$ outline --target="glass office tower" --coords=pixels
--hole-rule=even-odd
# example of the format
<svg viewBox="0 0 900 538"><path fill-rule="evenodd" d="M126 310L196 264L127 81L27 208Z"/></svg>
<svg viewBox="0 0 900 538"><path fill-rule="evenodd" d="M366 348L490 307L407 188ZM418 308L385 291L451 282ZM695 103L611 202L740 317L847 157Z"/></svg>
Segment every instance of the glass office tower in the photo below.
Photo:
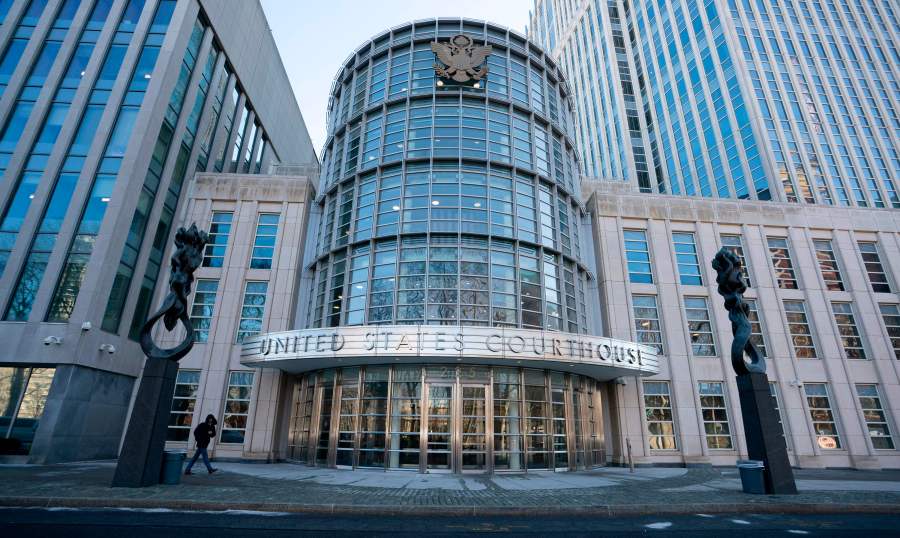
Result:
<svg viewBox="0 0 900 538"><path fill-rule="evenodd" d="M309 370L309 355L281 365L290 371L308 370L295 378L287 457L319 465L454 472L584 468L604 464L600 391L610 377L599 366L592 375L580 375L553 361L492 360L468 353L470 334L486 335L488 351L494 338L512 342L513 351L529 346L569 346L578 334L594 334L588 270L581 260L587 254L576 152L571 135L571 96L559 69L545 54L518 34L490 24L462 19L439 19L406 24L373 38L345 61L332 88L320 190L318 234L310 248L312 291L304 305L307 328L333 330L334 337L353 341L356 327L385 336L417 331L410 346L420 350L420 357L363 354L329 361L333 367ZM485 61L487 76L461 84L435 74L440 61L433 49L451 41L492 47ZM431 337L440 351L445 333L461 353L455 360L422 351ZM244 344L245 356L258 351L259 343ZM466 332L468 327L483 328L484 333Z"/></svg>
<svg viewBox="0 0 900 538"><path fill-rule="evenodd" d="M0 325L0 339L9 343L0 354L0 436L5 450L28 455L38 462L115 456L135 380L144 358L135 341L162 276L184 185L198 171L258 174L282 158L298 163L317 161L258 2L235 5L206 0L14 0L0 2ZM72 415L95 414L103 420L73 420ZM247 32L254 33L255 47L245 47Z"/></svg>
<svg viewBox="0 0 900 538"><path fill-rule="evenodd" d="M899 207L900 131L898 70L900 29L896 5L879 0L811 2L796 0L750 2L745 0L603 1L536 1L530 37L548 49L570 75L578 102L579 141L587 176L636 181L639 191L721 198L772 199L794 203L868 207Z"/></svg>

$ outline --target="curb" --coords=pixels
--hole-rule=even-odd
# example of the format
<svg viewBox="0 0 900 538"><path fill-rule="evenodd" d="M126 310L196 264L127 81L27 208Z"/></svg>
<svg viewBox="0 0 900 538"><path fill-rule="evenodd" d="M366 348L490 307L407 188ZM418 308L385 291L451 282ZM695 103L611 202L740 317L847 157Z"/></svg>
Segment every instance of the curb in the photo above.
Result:
<svg viewBox="0 0 900 538"><path fill-rule="evenodd" d="M257 503L248 502L228 503L205 501L150 499L112 499L33 497L0 497L0 507L11 508L74 508L95 509L118 508L149 509L167 509L179 511L221 511L236 510L270 512L346 515L429 516L490 516L511 515L534 516L588 515L602 517L616 517L654 515L719 514L857 514L896 513L899 507L895 504L864 503L860 504L842 503L776 503L655 504L566 506L557 508L516 506L485 506L463 505L395 506L383 505Z"/></svg>

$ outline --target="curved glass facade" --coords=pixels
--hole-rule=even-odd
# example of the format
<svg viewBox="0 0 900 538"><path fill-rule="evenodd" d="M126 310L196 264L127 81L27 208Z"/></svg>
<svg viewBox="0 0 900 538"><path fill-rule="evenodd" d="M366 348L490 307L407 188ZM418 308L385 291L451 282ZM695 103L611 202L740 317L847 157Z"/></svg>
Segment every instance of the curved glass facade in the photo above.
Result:
<svg viewBox="0 0 900 538"><path fill-rule="evenodd" d="M507 326L587 333L585 294L587 274L581 262L581 241L578 224L583 214L575 151L571 136L570 99L559 69L544 53L516 34L489 24L456 19L420 22L399 27L372 40L348 59L333 84L319 198L321 213L317 239L315 288L307 317L309 327L373 324L426 324ZM474 86L440 85L433 67L438 60L430 45L461 33L493 49L487 59L488 75Z"/></svg>
<svg viewBox="0 0 900 538"><path fill-rule="evenodd" d="M306 315L308 328L366 325L432 325L512 327L587 334L586 268L580 261L582 251L579 224L584 214L571 127L570 99L559 69L543 52L508 30L485 23L457 19L415 22L375 37L346 61L333 84L318 201L320 214L316 242L312 298ZM585 468L603 462L598 381L556 371L466 364L465 355L453 364L414 364L370 365L310 372L295 379L289 453L293 459L319 465L453 472ZM492 49L486 60L487 75L467 85L437 79L432 42L447 42L458 33Z"/></svg>
<svg viewBox="0 0 900 538"><path fill-rule="evenodd" d="M589 377L535 369L445 365L398 365L331 369L305 374L294 386L294 407L290 427L288 457L314 464L367 468L405 469L429 472L560 470L587 468L604 463L605 455L602 445L602 416L597 382Z"/></svg>

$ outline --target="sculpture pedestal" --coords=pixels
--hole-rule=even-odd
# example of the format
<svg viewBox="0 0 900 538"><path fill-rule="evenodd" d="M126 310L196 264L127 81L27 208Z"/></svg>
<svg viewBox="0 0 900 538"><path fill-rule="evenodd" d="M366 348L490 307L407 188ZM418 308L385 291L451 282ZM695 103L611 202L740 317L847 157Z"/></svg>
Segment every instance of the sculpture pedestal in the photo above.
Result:
<svg viewBox="0 0 900 538"><path fill-rule="evenodd" d="M160 483L162 463L168 424L178 367L178 361L155 358L146 358L143 373L131 415L124 443L120 452L112 487L144 487Z"/></svg>
<svg viewBox="0 0 900 538"><path fill-rule="evenodd" d="M763 461L765 466L764 475L766 494L796 494L797 490L787 453L783 430L771 396L768 380L766 374L751 372L737 375L737 383L741 405L744 429L749 459Z"/></svg>

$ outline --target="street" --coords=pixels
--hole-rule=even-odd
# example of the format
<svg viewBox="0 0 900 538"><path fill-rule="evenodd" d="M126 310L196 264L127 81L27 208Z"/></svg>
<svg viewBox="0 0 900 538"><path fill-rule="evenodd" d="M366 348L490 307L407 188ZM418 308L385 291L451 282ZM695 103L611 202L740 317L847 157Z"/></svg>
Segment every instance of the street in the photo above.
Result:
<svg viewBox="0 0 900 538"><path fill-rule="evenodd" d="M546 535L563 533L567 536L590 535L617 536L754 536L900 536L900 517L894 514L824 515L720 515L698 514L675 516L648 516L609 518L590 516L544 517L500 516L469 517L328 515L237 511L213 512L183 512L164 509L134 509L0 508L0 528L4 537L26 536L30 538L49 536L83 537L122 536L133 538L168 536L216 537L229 536L267 536L357 534L372 536L422 535L437 536L489 533L493 534Z"/></svg>

